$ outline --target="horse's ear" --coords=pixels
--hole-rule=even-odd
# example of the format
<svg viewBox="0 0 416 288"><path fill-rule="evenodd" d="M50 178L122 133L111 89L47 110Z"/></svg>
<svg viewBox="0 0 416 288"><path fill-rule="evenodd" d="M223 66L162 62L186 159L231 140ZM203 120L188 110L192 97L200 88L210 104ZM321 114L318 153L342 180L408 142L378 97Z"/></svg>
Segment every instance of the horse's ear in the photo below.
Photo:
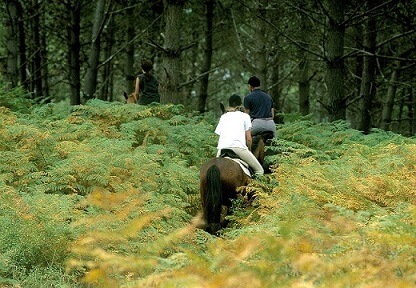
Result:
<svg viewBox="0 0 416 288"><path fill-rule="evenodd" d="M123 94L125 99L127 100L128 98L128 96L126 92L125 93L125 90Z"/></svg>
<svg viewBox="0 0 416 288"><path fill-rule="evenodd" d="M223 114L225 113L225 108L224 104L220 102L220 108Z"/></svg>

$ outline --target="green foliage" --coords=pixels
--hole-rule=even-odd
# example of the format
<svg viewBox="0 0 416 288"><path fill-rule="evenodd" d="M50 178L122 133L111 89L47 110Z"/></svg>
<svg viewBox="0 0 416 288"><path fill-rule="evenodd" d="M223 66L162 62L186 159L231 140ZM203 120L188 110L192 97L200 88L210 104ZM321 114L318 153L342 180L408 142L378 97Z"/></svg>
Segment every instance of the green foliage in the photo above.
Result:
<svg viewBox="0 0 416 288"><path fill-rule="evenodd" d="M0 236L0 268L0 276L3 277L3 282L9 282L4 279L11 279L19 275L28 275L35 269L41 271L49 269L62 269L64 261L68 255L68 250L71 239L71 231L66 220L70 217L69 210L72 205L73 199L66 199L61 196L55 196L53 197L40 193L30 195L26 194L21 194L12 188L5 185L1 185L0 194L0 229L2 232ZM62 275L61 271L58 275Z"/></svg>
<svg viewBox="0 0 416 288"><path fill-rule="evenodd" d="M6 89L4 82L2 87L0 85L0 106L6 107L13 111L21 113L29 113L34 103L29 97L27 93L23 88L19 87L11 89Z"/></svg>
<svg viewBox="0 0 416 288"><path fill-rule="evenodd" d="M415 262L416 176L416 141L380 130L366 136L349 128L345 121L317 125L307 120L294 121L278 128L279 138L268 147L267 161L273 164L273 173L248 185L234 204L229 227L222 231L221 237L214 237L199 229L199 166L215 154L216 137L213 132L217 120L211 116L187 115L181 105L124 105L94 100L85 105L69 109L52 104L47 107L33 109L29 117L2 107L0 130L0 171L1 199L0 229L7 232L0 236L0 282L34 288L36 280L48 283L56 281L63 287L76 287L86 284L96 287L275 287L278 282L280 287L357 287L410 286L414 284ZM75 280L75 275L82 275L82 281ZM254 195L248 203L246 195Z"/></svg>

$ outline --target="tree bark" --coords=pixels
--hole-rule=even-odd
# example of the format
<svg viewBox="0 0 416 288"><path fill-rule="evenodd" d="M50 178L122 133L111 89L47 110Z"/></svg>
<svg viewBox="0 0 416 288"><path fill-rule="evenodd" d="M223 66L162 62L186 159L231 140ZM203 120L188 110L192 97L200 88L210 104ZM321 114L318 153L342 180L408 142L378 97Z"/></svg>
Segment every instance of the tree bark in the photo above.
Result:
<svg viewBox="0 0 416 288"><path fill-rule="evenodd" d="M6 38L7 60L7 74L8 82L10 82L11 87L16 87L19 82L18 59L19 54L18 38L15 36L18 35L18 27L19 17L18 13L19 9L18 7L19 5L18 1L8 0L6 2L6 7L8 16L6 23L6 31L7 35Z"/></svg>
<svg viewBox="0 0 416 288"><path fill-rule="evenodd" d="M274 119L275 123L283 123L283 115L282 117L283 108L282 91L282 85L280 84L281 76L281 72L280 57L278 53L273 59L271 65L272 69L270 73L270 83L272 83L269 89L269 93L273 100L275 113L275 117ZM274 45L279 46L279 37L276 33L274 36L275 41Z"/></svg>
<svg viewBox="0 0 416 288"><path fill-rule="evenodd" d="M42 66L42 49L44 49L41 42L40 27L40 5L38 0L33 0L32 13L33 11L32 18L32 36L33 50L34 58L32 63L33 67L32 72L33 78L33 97L37 99L38 101L41 100L43 91Z"/></svg>
<svg viewBox="0 0 416 288"><path fill-rule="evenodd" d="M178 88L182 78L181 71L181 34L181 18L183 10L183 7L186 1L184 0L164 0L165 10L165 20L166 24L165 29L165 35L163 61L162 68L163 68L161 88L161 103L165 104L167 103L184 104L185 100L184 96Z"/></svg>
<svg viewBox="0 0 416 288"><path fill-rule="evenodd" d="M18 23L18 34L19 44L19 57L20 61L19 65L20 75L20 80L21 84L25 89L25 90L29 91L28 79L27 72L27 59L26 54L27 50L26 41L26 34L24 26L23 15L23 8L20 2L16 1L17 5Z"/></svg>
<svg viewBox="0 0 416 288"><path fill-rule="evenodd" d="M416 125L415 126L416 121L415 116L416 107L416 103L413 92L413 87L408 87L408 108L409 128L408 133L407 135L411 136L415 135L415 131Z"/></svg>
<svg viewBox="0 0 416 288"><path fill-rule="evenodd" d="M376 92L375 73L376 75L376 60L374 55L376 47L376 35L377 31L376 22L375 18L370 15L368 15L364 25L364 49L368 54L364 55L363 64L363 71L361 84L360 88L361 108L361 119L359 127L359 130L366 134L370 132L372 123L371 116L373 99L374 99ZM367 0L366 4L369 10L371 10L374 4L375 0Z"/></svg>
<svg viewBox="0 0 416 288"><path fill-rule="evenodd" d="M389 86L387 92L386 103L384 103L382 113L382 129L385 130L391 130L391 126L393 110L395 103L396 94L399 76L400 68L400 61L396 61L396 64L392 73L390 77L390 81Z"/></svg>
<svg viewBox="0 0 416 288"><path fill-rule="evenodd" d="M81 94L80 65L80 50L81 52L80 35L81 5L78 0L67 0L65 3L66 8L66 12L69 16L68 18L67 33L68 59L67 57L68 65L68 72L70 91L70 105L81 105L81 99L80 92Z"/></svg>
<svg viewBox="0 0 416 288"><path fill-rule="evenodd" d="M94 21L91 38L87 72L85 78L85 84L84 99L85 101L94 98L96 93L97 81L97 74L100 52L100 38L103 26L104 19L105 13L105 0L97 0Z"/></svg>
<svg viewBox="0 0 416 288"><path fill-rule="evenodd" d="M259 40L254 40L259 46L255 49L256 57L256 65L253 65L257 68L255 73L261 82L261 86L264 91L269 93L268 76L268 57L269 53L268 48L268 31L266 23L263 19L259 19L259 22L257 23L258 33L257 35L253 36ZM267 15L267 11L266 6L267 8L269 0L260 0L258 4L258 15Z"/></svg>
<svg viewBox="0 0 416 288"><path fill-rule="evenodd" d="M214 4L215 0L206 0L206 30L205 35L206 45L204 51L204 59L201 72L204 76L201 79L200 94L198 100L198 109L200 113L205 113L206 102L208 95L209 74L208 72L211 68L212 57L213 51L213 18Z"/></svg>
<svg viewBox="0 0 416 288"><path fill-rule="evenodd" d="M326 43L326 64L327 68L326 75L326 84L328 88L329 100L328 108L329 116L329 120L333 121L342 119L346 119L346 103L344 85L344 61L343 56L345 27L343 22L344 18L345 0L338 1L336 0L326 0L326 7L328 14L328 33Z"/></svg>
<svg viewBox="0 0 416 288"><path fill-rule="evenodd" d="M43 27L43 29L40 29L40 40L41 44L40 49L41 65L41 70L42 92L42 102L45 103L49 103L51 102L50 95L49 78L49 74L47 48L47 34L45 20L45 11L41 11L39 8L39 17L40 27Z"/></svg>
<svg viewBox="0 0 416 288"><path fill-rule="evenodd" d="M135 32L135 19L136 21L134 10L133 1L129 1L130 8L126 9L125 14L126 19L127 23L126 32L126 43L128 43L126 47L126 51L125 58L126 56L125 71L125 91L129 94L134 92L135 86L135 82L136 74L134 70L135 57L134 59L135 47L133 41L136 35Z"/></svg>
<svg viewBox="0 0 416 288"><path fill-rule="evenodd" d="M302 115L307 116L310 112L310 87L309 66L309 62L306 57L303 47L298 49L298 57L300 62L299 65L299 71L298 75L299 79L298 85L299 93L299 111ZM307 43L309 42L307 38L310 32L309 26L307 23L307 17L301 17L300 41L303 43Z"/></svg>
<svg viewBox="0 0 416 288"><path fill-rule="evenodd" d="M112 93L110 93L112 88L112 81L113 61L110 60L105 62L103 74L103 84L101 89L101 93L99 95L99 99L103 100L112 101ZM106 60L112 59L112 51L114 44L114 19L115 18L111 17L107 26L104 33L105 43L104 52Z"/></svg>

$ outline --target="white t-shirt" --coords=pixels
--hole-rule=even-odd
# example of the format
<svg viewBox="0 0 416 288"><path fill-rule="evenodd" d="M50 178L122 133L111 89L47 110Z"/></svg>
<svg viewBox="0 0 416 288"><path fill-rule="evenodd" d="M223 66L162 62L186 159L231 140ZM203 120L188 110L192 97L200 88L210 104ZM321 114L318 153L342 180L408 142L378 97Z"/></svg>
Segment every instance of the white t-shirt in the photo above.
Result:
<svg viewBox="0 0 416 288"><path fill-rule="evenodd" d="M246 145L246 141L245 132L251 128L251 121L250 116L246 113L239 111L235 111L231 112L228 112L222 115L216 128L215 133L219 135L219 139L217 147L218 149L229 148L229 147L248 148Z"/></svg>

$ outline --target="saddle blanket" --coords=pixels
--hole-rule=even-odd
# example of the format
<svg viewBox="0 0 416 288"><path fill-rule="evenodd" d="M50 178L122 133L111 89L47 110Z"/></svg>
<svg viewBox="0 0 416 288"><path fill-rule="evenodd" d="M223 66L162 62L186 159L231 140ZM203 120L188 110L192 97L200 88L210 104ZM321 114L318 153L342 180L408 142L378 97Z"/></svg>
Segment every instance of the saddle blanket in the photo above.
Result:
<svg viewBox="0 0 416 288"><path fill-rule="evenodd" d="M247 176L252 177L252 175L249 169L247 168L249 167L248 164L240 159L228 157L226 157L224 158L228 158L234 161L239 164L243 171Z"/></svg>

